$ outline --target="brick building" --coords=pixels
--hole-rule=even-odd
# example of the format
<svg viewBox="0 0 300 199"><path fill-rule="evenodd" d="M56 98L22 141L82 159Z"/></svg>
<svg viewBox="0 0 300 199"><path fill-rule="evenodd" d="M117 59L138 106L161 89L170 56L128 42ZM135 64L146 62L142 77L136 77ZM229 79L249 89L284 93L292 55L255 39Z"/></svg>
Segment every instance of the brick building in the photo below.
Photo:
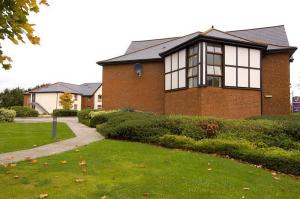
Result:
<svg viewBox="0 0 300 199"><path fill-rule="evenodd" d="M103 108L107 110L130 107L143 111L155 112L163 114L178 114L212 116L230 118L241 118L258 115L289 114L290 110L289 86L290 82L290 64L293 60L292 56L297 48L289 45L284 25L269 27L225 32L212 28L204 32L197 32L179 37L139 41L132 41L124 55L107 60L96 62L103 67Z"/></svg>

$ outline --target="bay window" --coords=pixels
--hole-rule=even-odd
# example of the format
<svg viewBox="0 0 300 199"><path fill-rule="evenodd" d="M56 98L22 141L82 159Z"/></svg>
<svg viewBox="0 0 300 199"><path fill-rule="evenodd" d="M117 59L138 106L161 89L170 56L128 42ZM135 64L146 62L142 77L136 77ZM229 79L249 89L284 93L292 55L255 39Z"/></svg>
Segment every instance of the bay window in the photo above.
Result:
<svg viewBox="0 0 300 199"><path fill-rule="evenodd" d="M187 78L188 86L189 88L196 87L198 86L198 82L199 58L199 45L198 44L191 46L188 50L188 61L187 74Z"/></svg>
<svg viewBox="0 0 300 199"><path fill-rule="evenodd" d="M222 85L222 80L223 74L222 76L223 56L222 47L221 45L213 44L207 44L207 54L206 58L207 72L207 85L210 86L217 87L221 87Z"/></svg>

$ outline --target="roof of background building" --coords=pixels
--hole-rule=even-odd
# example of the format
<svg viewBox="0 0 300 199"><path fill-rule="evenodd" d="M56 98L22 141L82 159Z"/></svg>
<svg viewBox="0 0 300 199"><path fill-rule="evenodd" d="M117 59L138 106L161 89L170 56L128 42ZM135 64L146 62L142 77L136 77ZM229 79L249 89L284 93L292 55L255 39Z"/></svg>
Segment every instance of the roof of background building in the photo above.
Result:
<svg viewBox="0 0 300 199"><path fill-rule="evenodd" d="M170 50L187 42L201 36L204 37L209 37L246 43L257 45L265 45L268 51L275 50L287 50L292 48L296 51L296 48L289 45L287 35L284 26L280 25L281 26L276 26L260 28L243 30L229 31L225 32L212 28L204 32L197 32L187 35L180 37L175 37L169 38L148 40L138 41L133 41L129 46L124 55L119 56L114 58L102 61L97 62L98 64L128 62L142 60L159 60L162 58L160 54Z"/></svg>
<svg viewBox="0 0 300 199"><path fill-rule="evenodd" d="M93 95L102 84L100 83L86 83L79 85L61 82L58 82L53 84L36 89L29 91L31 93L50 93L65 92L83 95L84 96L89 96Z"/></svg>

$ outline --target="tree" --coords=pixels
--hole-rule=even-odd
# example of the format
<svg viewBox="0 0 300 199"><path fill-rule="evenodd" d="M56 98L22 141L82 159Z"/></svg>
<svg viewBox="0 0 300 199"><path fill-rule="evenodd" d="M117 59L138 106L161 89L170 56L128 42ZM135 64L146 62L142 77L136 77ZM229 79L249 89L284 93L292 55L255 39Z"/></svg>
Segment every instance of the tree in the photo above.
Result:
<svg viewBox="0 0 300 199"><path fill-rule="evenodd" d="M0 0L0 39L3 40L8 39L17 45L20 42L25 43L24 39L25 35L32 44L36 45L40 43L40 38L34 34L34 26L36 25L30 23L28 19L30 13L34 12L35 13L39 12L39 4L50 6L49 5L46 0L40 0L38 5L37 0ZM1 42L0 45L0 65L5 69L9 69L13 66L11 64L12 60L10 56L5 55L2 49Z"/></svg>
<svg viewBox="0 0 300 199"><path fill-rule="evenodd" d="M2 92L0 94L0 107L5 107L18 106L22 106L23 104L23 98L24 90L18 87L19 88L10 89L6 89Z"/></svg>
<svg viewBox="0 0 300 199"><path fill-rule="evenodd" d="M60 96L60 102L59 100L60 105L64 108L62 109L70 110L73 106L74 101L72 99L72 94L68 93L65 92L64 94Z"/></svg>

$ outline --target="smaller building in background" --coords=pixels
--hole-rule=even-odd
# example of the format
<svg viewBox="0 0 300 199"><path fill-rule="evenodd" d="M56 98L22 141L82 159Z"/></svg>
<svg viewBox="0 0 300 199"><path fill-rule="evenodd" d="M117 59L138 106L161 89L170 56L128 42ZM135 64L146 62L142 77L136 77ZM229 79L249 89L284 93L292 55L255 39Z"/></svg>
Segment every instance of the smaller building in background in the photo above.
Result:
<svg viewBox="0 0 300 199"><path fill-rule="evenodd" d="M300 96L294 96L292 99L292 111L295 112L300 112Z"/></svg>
<svg viewBox="0 0 300 199"><path fill-rule="evenodd" d="M102 109L102 83L86 83L79 85L61 82L58 82L53 84L36 89L30 91L24 94L24 106L29 106L36 110L41 114L48 114L52 113L54 109L61 109L62 107L59 102L60 101L60 97L63 93L67 92L72 94L74 102L72 110L78 110L90 108L93 109Z"/></svg>

